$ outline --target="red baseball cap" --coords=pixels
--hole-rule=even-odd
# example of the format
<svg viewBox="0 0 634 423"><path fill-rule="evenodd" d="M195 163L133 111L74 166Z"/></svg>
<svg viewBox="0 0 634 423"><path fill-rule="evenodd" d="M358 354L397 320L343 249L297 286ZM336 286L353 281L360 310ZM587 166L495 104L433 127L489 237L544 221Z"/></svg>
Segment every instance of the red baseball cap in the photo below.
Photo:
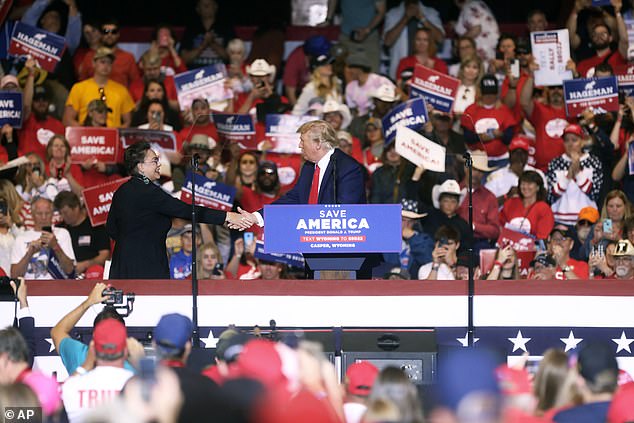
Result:
<svg viewBox="0 0 634 423"><path fill-rule="evenodd" d="M569 124L564 130L562 135L562 139L566 134L572 134L576 135L580 137L583 137L583 130L580 125L574 124Z"/></svg>
<svg viewBox="0 0 634 423"><path fill-rule="evenodd" d="M370 393L375 380L379 372L379 370L374 365L367 361L360 361L349 366L346 372L346 377L348 381L347 386L347 393L351 395L364 396L368 396Z"/></svg>
<svg viewBox="0 0 634 423"><path fill-rule="evenodd" d="M127 331L123 323L113 318L108 318L98 322L93 331L93 338L95 350L97 355L111 360L115 360L121 357L126 349Z"/></svg>
<svg viewBox="0 0 634 423"><path fill-rule="evenodd" d="M511 395L530 394L532 390L529 373L524 369L518 369L512 368L506 365L501 365L496 370L496 375L501 392L505 395Z"/></svg>
<svg viewBox="0 0 634 423"><path fill-rule="evenodd" d="M510 144L509 147L509 151L512 151L518 149L522 149L528 152L529 150L530 142L528 138L522 135L518 135L512 139Z"/></svg>

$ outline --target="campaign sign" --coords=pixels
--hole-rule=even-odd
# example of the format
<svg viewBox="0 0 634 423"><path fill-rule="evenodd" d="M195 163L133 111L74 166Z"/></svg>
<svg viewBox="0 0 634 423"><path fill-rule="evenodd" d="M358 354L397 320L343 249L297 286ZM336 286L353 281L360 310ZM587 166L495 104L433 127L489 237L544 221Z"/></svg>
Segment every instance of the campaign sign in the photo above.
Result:
<svg viewBox="0 0 634 423"><path fill-rule="evenodd" d="M87 212L92 226L102 225L106 223L108 215L111 205L113 196L117 189L124 183L130 179L128 176L127 178L123 178L107 183L87 188L82 191L82 195Z"/></svg>
<svg viewBox="0 0 634 423"><path fill-rule="evenodd" d="M445 172L446 148L428 139L414 131L405 127L400 127L397 129L396 142L396 152L417 166L422 166L424 169L439 172Z"/></svg>
<svg viewBox="0 0 634 423"><path fill-rule="evenodd" d="M301 154L299 147L300 135L297 130L302 124L318 119L313 116L301 116L281 114L268 114L266 117L266 130L265 139L271 143L272 147L269 151L281 153Z"/></svg>
<svg viewBox="0 0 634 423"><path fill-rule="evenodd" d="M22 93L5 91L0 91L0 126L7 124L15 128L21 128L22 122Z"/></svg>
<svg viewBox="0 0 634 423"><path fill-rule="evenodd" d="M415 130L421 129L428 120L428 116L424 99L419 97L409 100L397 106L387 113L382 120L383 131L386 144L394 140L398 127L403 126Z"/></svg>
<svg viewBox="0 0 634 423"><path fill-rule="evenodd" d="M65 49L65 38L56 34L25 24L21 22L17 22L14 26L8 51L9 55L16 56L23 56L30 55L36 60L39 66L49 72L53 72L58 62L60 61Z"/></svg>
<svg viewBox="0 0 634 423"><path fill-rule="evenodd" d="M523 251L528 252L532 252L536 251L536 247L534 239L530 235L504 227L501 227L500 235L497 241L498 248L503 248L509 245L517 252L521 252Z"/></svg>
<svg viewBox="0 0 634 423"><path fill-rule="evenodd" d="M618 66L614 68L614 72L616 76L618 84L619 93L622 93L625 97L634 96L634 65L626 65L624 66Z"/></svg>
<svg viewBox="0 0 634 423"><path fill-rule="evenodd" d="M300 254L283 253L285 254L273 253L269 254L264 252L264 242L259 240L256 243L256 248L254 253L254 257L260 260L285 264L292 267L300 268L304 268L305 264L303 256Z"/></svg>
<svg viewBox="0 0 634 423"><path fill-rule="evenodd" d="M531 40L532 54L540 68L534 71L535 86L548 86L561 85L563 80L572 79L572 71L566 70L567 62L570 58L570 51L568 29L537 32L530 32Z"/></svg>
<svg viewBox="0 0 634 423"><path fill-rule="evenodd" d="M595 114L603 114L610 111L618 111L619 107L618 90L617 78L614 76L607 77L566 80L563 84L567 117L575 117L581 114L586 108L592 108Z"/></svg>
<svg viewBox="0 0 634 423"><path fill-rule="evenodd" d="M191 107L193 100L200 98L204 98L211 104L216 103L233 98L233 91L225 87L226 75L226 69L224 64L216 64L174 75L174 81L176 86L178 99L182 111L186 110Z"/></svg>
<svg viewBox="0 0 634 423"><path fill-rule="evenodd" d="M409 83L411 88L410 97L422 97L436 109L443 112L450 112L452 108L460 81L457 79L427 67L417 64L415 68L413 76Z"/></svg>
<svg viewBox="0 0 634 423"><path fill-rule="evenodd" d="M250 149L254 147L253 144L255 141L255 128L253 118L250 114L231 114L213 113L212 117L218 133L219 141L228 142L234 142L239 144L242 149Z"/></svg>
<svg viewBox="0 0 634 423"><path fill-rule="evenodd" d="M80 127L66 127L66 137L71 147L71 159L72 163L80 164L88 160L94 160L109 164L117 162L119 141L118 129L114 128Z"/></svg>
<svg viewBox="0 0 634 423"><path fill-rule="evenodd" d="M401 204L357 204L355 205L265 205L264 210L265 253L338 253L397 252L401 251Z"/></svg>
<svg viewBox="0 0 634 423"><path fill-rule="evenodd" d="M133 128L121 128L119 131L119 137L122 145L124 149L138 142L144 141L157 146L164 150L171 151L176 151L177 147L176 136L174 132L170 131L164 131Z"/></svg>
<svg viewBox="0 0 634 423"><path fill-rule="evenodd" d="M201 206L223 211L230 211L233 206L234 199L236 192L236 188L232 186L224 184L197 174L195 179L196 183L196 204ZM192 202L192 172L188 171L185 176L185 180L181 190L181 200L189 204Z"/></svg>

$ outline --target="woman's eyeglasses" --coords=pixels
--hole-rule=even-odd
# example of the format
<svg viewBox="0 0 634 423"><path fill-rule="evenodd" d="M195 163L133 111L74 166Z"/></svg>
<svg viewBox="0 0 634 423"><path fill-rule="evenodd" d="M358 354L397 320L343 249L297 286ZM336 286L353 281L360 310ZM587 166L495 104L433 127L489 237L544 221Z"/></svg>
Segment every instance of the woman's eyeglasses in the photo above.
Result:
<svg viewBox="0 0 634 423"><path fill-rule="evenodd" d="M98 90L100 96L100 100L104 102L106 101L106 97L104 88L103 87L99 87Z"/></svg>

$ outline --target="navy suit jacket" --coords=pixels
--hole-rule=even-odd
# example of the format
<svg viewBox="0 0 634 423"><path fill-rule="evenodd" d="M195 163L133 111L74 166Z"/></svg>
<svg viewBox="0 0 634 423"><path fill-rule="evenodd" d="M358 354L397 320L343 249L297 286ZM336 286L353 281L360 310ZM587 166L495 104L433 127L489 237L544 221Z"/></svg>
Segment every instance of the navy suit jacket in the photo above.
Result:
<svg viewBox="0 0 634 423"><path fill-rule="evenodd" d="M318 204L367 204L363 172L361 166L357 161L336 147L332 155L323 177L319 192ZM308 204L312 180L316 164L306 161L302 167L298 181L292 189L272 204ZM336 182L336 199L335 196L335 180Z"/></svg>

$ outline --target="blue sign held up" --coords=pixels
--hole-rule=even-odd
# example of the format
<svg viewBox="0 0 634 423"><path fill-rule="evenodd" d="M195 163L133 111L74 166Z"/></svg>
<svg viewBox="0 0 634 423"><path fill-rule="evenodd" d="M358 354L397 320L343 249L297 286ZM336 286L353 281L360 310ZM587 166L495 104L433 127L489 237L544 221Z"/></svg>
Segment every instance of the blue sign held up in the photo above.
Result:
<svg viewBox="0 0 634 423"><path fill-rule="evenodd" d="M15 128L21 128L22 124L22 93L4 91L0 91L0 126L7 124Z"/></svg>
<svg viewBox="0 0 634 423"><path fill-rule="evenodd" d="M424 98L417 97L409 100L393 108L382 120L383 131L386 144L394 140L396 133L396 129L400 126L404 126L416 131L421 128L428 120L428 116Z"/></svg>
<svg viewBox="0 0 634 423"><path fill-rule="evenodd" d="M357 205L268 205L264 207L265 253L359 253L382 252L399 252L401 248L401 204L373 204Z"/></svg>

